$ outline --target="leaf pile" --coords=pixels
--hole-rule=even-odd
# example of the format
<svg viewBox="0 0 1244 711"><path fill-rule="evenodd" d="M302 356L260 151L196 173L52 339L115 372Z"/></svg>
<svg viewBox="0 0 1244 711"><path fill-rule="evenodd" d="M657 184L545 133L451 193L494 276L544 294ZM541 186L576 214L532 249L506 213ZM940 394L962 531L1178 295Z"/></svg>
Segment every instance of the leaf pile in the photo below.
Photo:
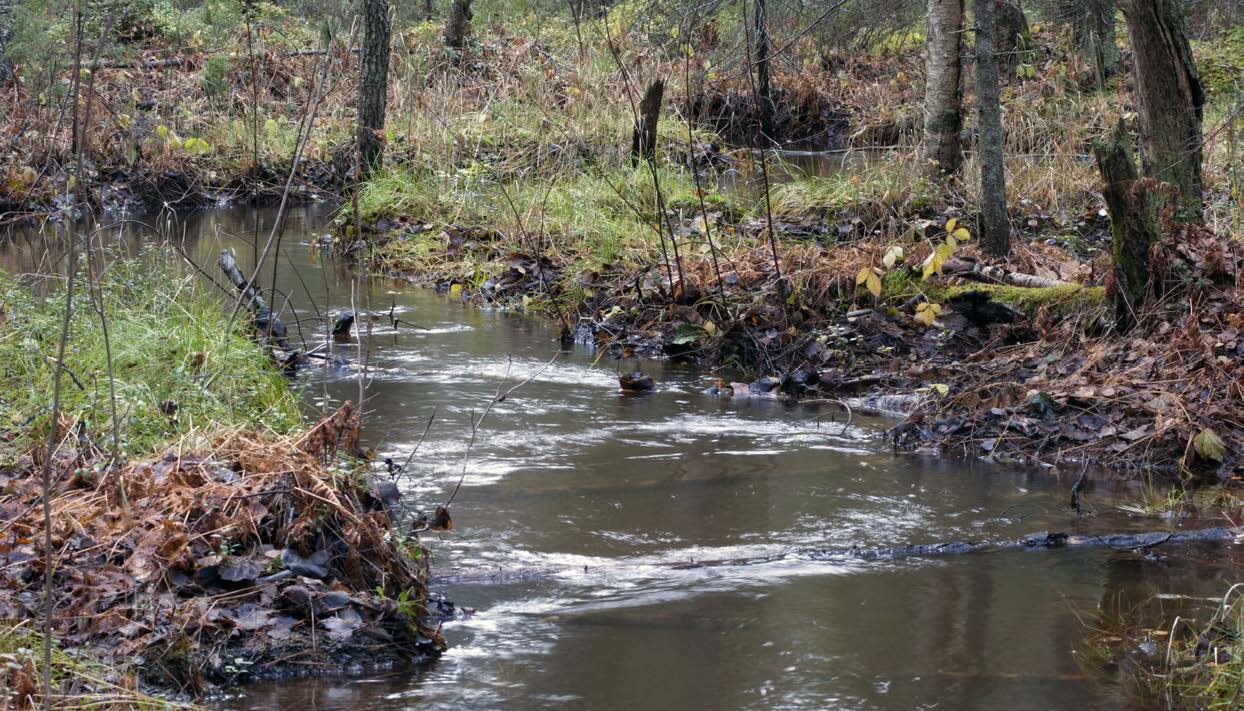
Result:
<svg viewBox="0 0 1244 711"><path fill-rule="evenodd" d="M67 649L82 649L116 669L139 667L147 683L199 691L208 683L228 682L254 675L341 668L344 664L380 662L440 653L445 643L427 619L427 556L417 542L403 542L387 510L368 495L362 479L337 456L357 448L358 418L349 404L295 439L240 432L216 438L210 452L170 451L157 461L133 464L93 480L81 456L63 444L53 473L54 620L58 642ZM0 616L6 619L39 619L43 603L42 513L37 466L4 472L0 509L6 522L0 546Z"/></svg>
<svg viewBox="0 0 1244 711"><path fill-rule="evenodd" d="M1094 461L1123 469L1154 468L1192 478L1227 479L1244 474L1244 311L1239 284L1244 264L1234 243L1192 228L1158 246L1152 263L1161 266L1159 293L1130 333L1094 335L1081 320L1071 319L1045 331L1038 340L1017 345L983 349L964 361L950 398L911 419L898 439L912 444L921 440L966 453L1049 463L1062 459Z"/></svg>

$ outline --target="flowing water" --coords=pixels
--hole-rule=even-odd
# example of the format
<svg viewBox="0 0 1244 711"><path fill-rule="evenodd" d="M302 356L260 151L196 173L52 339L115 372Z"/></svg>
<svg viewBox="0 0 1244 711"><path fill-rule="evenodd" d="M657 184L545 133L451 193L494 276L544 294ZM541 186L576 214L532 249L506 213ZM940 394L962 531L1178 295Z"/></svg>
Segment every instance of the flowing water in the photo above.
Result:
<svg viewBox="0 0 1244 711"><path fill-rule="evenodd" d="M322 208L294 211L281 248L278 284L302 318L366 306L385 315L373 323L366 437L382 458L406 459L435 409L436 419L401 482L407 503L430 510L463 481L451 507L456 529L428 537L441 592L475 614L443 626L449 652L429 666L337 678L256 683L219 702L220 709L251 709L534 708L806 709L970 709L1129 708L1129 702L1109 678L1086 672L1076 653L1100 616L1148 601L1156 591L1208 596L1226 590L1231 562L1105 550L993 554L887 562L827 563L798 555L807 548L1013 537L1041 529L1098 531L1163 524L1125 519L1101 485L1088 496L1098 514L1078 522L1067 509L1068 483L1044 473L966 461L894 454L882 437L887 421L857 417L849 423L829 410L764 401L725 402L700 394L714 377L687 366L656 362L637 363L659 383L651 395L625 395L617 388L617 362L580 346L559 354L554 330L541 319L475 306L383 278L352 294L352 274L318 250L327 214ZM221 210L189 218L175 229L196 261L212 272L219 249L232 247L246 270L252 262L251 230L267 235L272 211ZM358 396L357 374L350 368L304 372L299 379L310 410ZM496 391L532 379L488 413L463 471L470 426ZM10 272L36 269L35 249L10 248L0 255ZM135 229L107 238L132 250L151 237ZM307 342L320 342L322 327L305 320ZM393 330L389 314L405 322Z"/></svg>

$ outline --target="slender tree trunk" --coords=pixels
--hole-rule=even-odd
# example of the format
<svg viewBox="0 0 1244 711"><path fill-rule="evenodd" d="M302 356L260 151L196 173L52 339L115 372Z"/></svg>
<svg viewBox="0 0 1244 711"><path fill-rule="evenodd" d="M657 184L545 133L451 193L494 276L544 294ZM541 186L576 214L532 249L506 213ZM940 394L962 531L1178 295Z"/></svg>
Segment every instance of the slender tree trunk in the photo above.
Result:
<svg viewBox="0 0 1244 711"><path fill-rule="evenodd" d="M962 97L961 93L963 0L928 0L927 73L924 102L924 132L921 157L929 164L931 173L937 177L955 174L963 162L959 136L962 129Z"/></svg>
<svg viewBox="0 0 1244 711"><path fill-rule="evenodd" d="M1027 48L1029 41L1029 25L1020 0L995 0L997 12L998 36L997 42L999 62L999 66L1009 74L1013 72L1018 62L1020 52Z"/></svg>
<svg viewBox="0 0 1244 711"><path fill-rule="evenodd" d="M1121 119L1111 137L1095 144L1094 151L1104 185L1103 192L1111 218L1114 270L1111 285L1116 308L1116 328L1126 332L1134 323L1148 293L1150 277L1150 249L1158 237L1158 201L1151 189L1151 182L1140 179L1128 132Z"/></svg>
<svg viewBox="0 0 1244 711"><path fill-rule="evenodd" d="M769 37L767 30L767 13L766 0L755 0L756 60L758 105L761 135L761 148L775 139L774 110L771 94L769 65L770 57Z"/></svg>
<svg viewBox="0 0 1244 711"><path fill-rule="evenodd" d="M1120 56L1116 41L1115 13L1116 9L1115 0L1061 0L1057 7L1060 16L1072 26L1076 42L1084 58L1094 69L1098 90L1104 89L1105 80L1118 72Z"/></svg>
<svg viewBox="0 0 1244 711"><path fill-rule="evenodd" d="M659 79L649 84L639 106L639 115L633 131L631 158L633 165L638 165L641 160L654 160L656 155L657 131L664 88L664 82Z"/></svg>
<svg viewBox="0 0 1244 711"><path fill-rule="evenodd" d="M13 0L0 0L0 82L7 81L11 76L12 72L7 55L7 46L12 36L14 19L13 6Z"/></svg>
<svg viewBox="0 0 1244 711"><path fill-rule="evenodd" d="M1088 26L1092 52L1090 56L1102 81L1118 72L1120 59L1120 52L1117 45L1115 18L1116 8L1114 0L1086 0L1088 15Z"/></svg>
<svg viewBox="0 0 1244 711"><path fill-rule="evenodd" d="M425 0L424 7L424 20L431 21L434 17L434 11L433 0Z"/></svg>
<svg viewBox="0 0 1244 711"><path fill-rule="evenodd" d="M998 29L995 3L986 1L976 3L976 89L978 105L979 129L978 148L980 167L980 224L981 242L986 251L996 256L1008 254L1010 247L1010 225L1007 208L999 73L996 41Z"/></svg>
<svg viewBox="0 0 1244 711"><path fill-rule="evenodd" d="M1183 2L1179 0L1126 0L1123 5L1134 56L1133 60L1144 175L1175 186L1178 191L1174 215L1180 222L1199 222L1202 218L1202 124L1205 99L1183 23Z"/></svg>
<svg viewBox="0 0 1244 711"><path fill-rule="evenodd" d="M390 48L389 0L363 0L364 34L358 114L358 136L360 167L361 172L364 177L382 165L384 143L383 139L385 122Z"/></svg>
<svg viewBox="0 0 1244 711"><path fill-rule="evenodd" d="M471 0L452 0L444 32L444 41L447 48L458 50L464 48L471 31L471 22L473 15L471 8Z"/></svg>

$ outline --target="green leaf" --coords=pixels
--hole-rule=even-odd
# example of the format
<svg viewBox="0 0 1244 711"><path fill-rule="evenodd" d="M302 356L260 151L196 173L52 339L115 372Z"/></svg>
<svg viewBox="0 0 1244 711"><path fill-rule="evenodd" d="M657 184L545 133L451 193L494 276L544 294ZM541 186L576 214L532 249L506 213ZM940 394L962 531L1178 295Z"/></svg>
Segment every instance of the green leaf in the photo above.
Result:
<svg viewBox="0 0 1244 711"><path fill-rule="evenodd" d="M1222 462L1226 454L1226 446L1222 439L1210 428L1204 428L1193 438L1193 445L1198 456L1205 459Z"/></svg>
<svg viewBox="0 0 1244 711"><path fill-rule="evenodd" d="M697 324L681 323L676 326L672 343L675 345L684 345L698 342L701 337L706 331Z"/></svg>

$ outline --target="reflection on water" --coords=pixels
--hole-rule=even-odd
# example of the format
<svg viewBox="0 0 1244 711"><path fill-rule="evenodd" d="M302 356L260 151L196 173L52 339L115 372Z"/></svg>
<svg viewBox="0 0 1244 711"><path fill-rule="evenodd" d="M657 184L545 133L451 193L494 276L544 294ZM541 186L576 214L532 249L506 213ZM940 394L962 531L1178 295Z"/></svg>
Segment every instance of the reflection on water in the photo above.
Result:
<svg viewBox="0 0 1244 711"><path fill-rule="evenodd" d="M456 531L429 539L437 573L451 581L441 591L478 614L444 627L452 649L428 668L392 670L356 678L255 683L219 703L223 709L391 709L436 702L454 708L788 708L967 709L1128 708L1115 686L1086 677L1072 653L1087 633L1079 617L1134 607L1157 589L1207 596L1224 591L1231 566L1191 566L1161 557L1114 551L998 554L936 560L842 564L777 555L812 546L882 545L1013 536L1041 529L1118 529L1133 525L1111 510L1104 491L1090 496L1103 514L1079 524L1066 512L1067 484L1036 473L967 462L894 456L883 439L884 422L858 417L846 427L826 410L767 402L728 403L698 394L709 380L693 369L665 363L643 363L660 387L645 397L618 393L614 362L579 348L565 353L489 414L466 467L464 484L452 506ZM494 309L479 309L379 278L354 298L418 326L392 329L387 317L374 322L366 436L382 457L406 459L435 407L438 417L404 481L407 500L421 508L442 502L459 479L472 414L478 414L504 378L516 383L543 369L555 352L555 335L542 321ZM293 337L318 343L323 326L311 317L349 309L352 275L317 252L324 211L300 210L290 216L277 284L295 308ZM254 211L218 211L185 222L187 254L211 271L220 248L234 248L244 269L251 263ZM308 402L357 397L356 373L349 370L303 373ZM37 248L0 250L5 269L26 272L38 267ZM136 251L149 237L107 235L110 245ZM265 235L272 213L259 212L259 231ZM510 571L485 582L479 571Z"/></svg>

